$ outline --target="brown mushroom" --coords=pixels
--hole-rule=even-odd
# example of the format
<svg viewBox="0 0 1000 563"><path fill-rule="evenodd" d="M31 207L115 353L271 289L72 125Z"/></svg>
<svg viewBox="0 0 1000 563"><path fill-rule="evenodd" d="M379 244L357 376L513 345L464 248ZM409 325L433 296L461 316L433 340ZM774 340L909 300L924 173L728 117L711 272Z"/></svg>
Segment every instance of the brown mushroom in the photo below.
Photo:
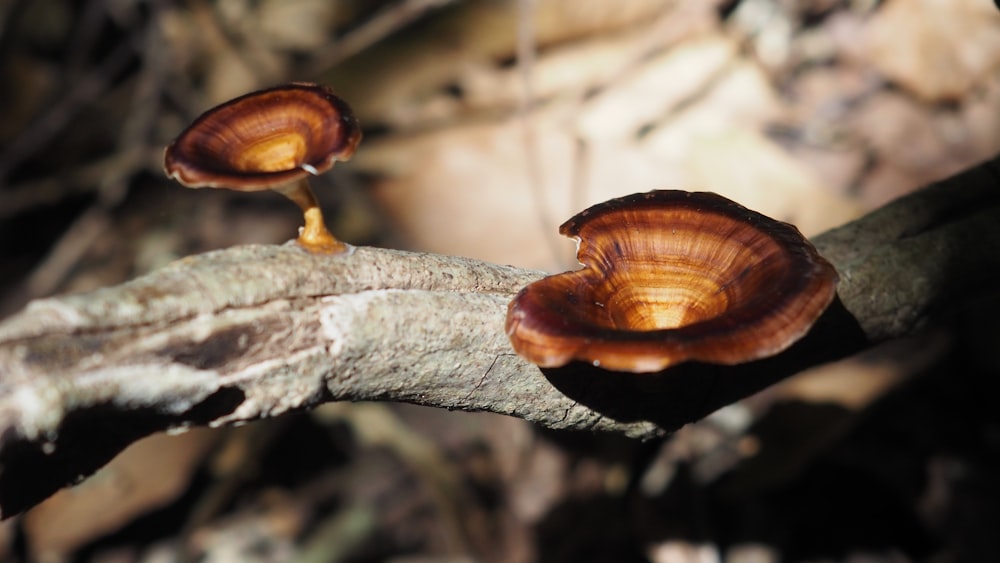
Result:
<svg viewBox="0 0 1000 563"><path fill-rule="evenodd" d="M325 225L320 208L308 182L308 175L317 175L330 169L336 160L349 160L361 139L361 130L349 106L328 87L309 83L294 83L247 94L210 109L199 117L166 148L163 166L168 176L190 188L221 187L242 191L274 190L295 202L303 211L305 224L298 237L298 243L312 252L339 253L349 248L330 234Z"/></svg>
<svg viewBox="0 0 1000 563"><path fill-rule="evenodd" d="M713 193L664 190L627 196L593 206L561 225L560 234L578 239L578 259L584 268L547 277L523 288L509 306L506 327L515 351L541 367L555 367L579 360L613 371L653 372L687 361L734 365L774 355L804 336L835 296L837 272L792 225L774 220Z"/></svg>

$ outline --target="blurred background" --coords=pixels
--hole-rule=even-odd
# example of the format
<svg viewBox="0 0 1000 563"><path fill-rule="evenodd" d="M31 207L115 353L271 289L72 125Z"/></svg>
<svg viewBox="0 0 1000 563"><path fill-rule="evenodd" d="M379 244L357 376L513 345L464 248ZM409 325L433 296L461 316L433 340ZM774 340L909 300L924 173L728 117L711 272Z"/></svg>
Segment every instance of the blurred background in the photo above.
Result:
<svg viewBox="0 0 1000 563"><path fill-rule="evenodd" d="M245 92L294 80L327 83L352 105L366 132L356 157L313 182L334 234L348 242L454 254L551 271L574 268L573 243L557 236L558 224L591 204L629 193L665 188L715 191L813 235L862 215L887 201L995 155L1000 148L1000 10L988 0L574 0L1 0L0 5L0 317L16 311L32 298L117 284L189 254L246 243L281 243L295 236L302 214L280 195L185 189L163 177L162 148L202 111ZM0 525L0 561L779 561L1000 561L1000 417L984 388L999 371L996 295L909 339L797 376L653 444L616 437L544 432L518 420L397 405L340 404L243 427L152 437L131 447L91 479Z"/></svg>

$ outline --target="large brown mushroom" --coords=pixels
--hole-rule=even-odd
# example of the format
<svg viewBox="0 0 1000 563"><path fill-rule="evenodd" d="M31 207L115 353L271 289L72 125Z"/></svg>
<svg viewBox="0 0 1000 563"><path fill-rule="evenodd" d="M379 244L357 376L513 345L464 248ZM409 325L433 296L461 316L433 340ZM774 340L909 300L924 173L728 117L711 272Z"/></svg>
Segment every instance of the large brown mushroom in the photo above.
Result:
<svg viewBox="0 0 1000 563"><path fill-rule="evenodd" d="M308 182L308 176L327 172L337 160L349 160L361 139L361 130L349 106L328 87L309 83L294 83L247 94L210 109L199 117L166 148L163 166L168 176L190 188L221 187L242 191L274 190L289 198L302 209L305 223L297 242L310 251L332 253L345 252L348 247L330 234L325 225L320 208Z"/></svg>
<svg viewBox="0 0 1000 563"><path fill-rule="evenodd" d="M653 372L687 361L733 365L774 355L804 336L835 296L837 273L794 226L768 218L714 193L661 190L611 200L587 209L563 224L559 233L578 239L578 259L583 269L551 276L525 287L509 305L506 328L515 351L541 367L556 367L580 360L612 371Z"/></svg>

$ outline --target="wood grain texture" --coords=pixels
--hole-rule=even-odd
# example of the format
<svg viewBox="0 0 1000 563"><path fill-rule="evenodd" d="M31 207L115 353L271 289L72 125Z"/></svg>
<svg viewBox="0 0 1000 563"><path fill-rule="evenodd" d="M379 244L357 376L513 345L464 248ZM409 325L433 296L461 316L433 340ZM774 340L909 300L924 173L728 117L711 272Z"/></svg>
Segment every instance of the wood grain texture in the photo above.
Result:
<svg viewBox="0 0 1000 563"><path fill-rule="evenodd" d="M85 294L38 300L0 324L0 515L10 517L97 469L128 444L153 432L199 425L219 425L274 416L333 400L385 400L516 416L550 428L621 432L640 439L659 436L801 369L848 355L876 342L906 335L985 292L996 292L1000 263L1000 165L997 158L814 239L816 246L840 273L839 298L828 317L799 345L774 358L734 367L688 365L653 376L621 377L576 366L543 371L515 355L503 330L507 303L520 288L545 274L456 257L362 247L342 256L311 255L293 245L237 247L183 259L131 282Z"/></svg>

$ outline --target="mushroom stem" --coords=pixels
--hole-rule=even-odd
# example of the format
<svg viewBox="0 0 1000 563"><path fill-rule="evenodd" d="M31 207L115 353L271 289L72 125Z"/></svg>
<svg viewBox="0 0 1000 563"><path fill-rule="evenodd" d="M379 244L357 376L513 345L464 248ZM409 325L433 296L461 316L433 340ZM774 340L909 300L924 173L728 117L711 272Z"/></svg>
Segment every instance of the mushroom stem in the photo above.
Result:
<svg viewBox="0 0 1000 563"><path fill-rule="evenodd" d="M347 252L347 245L334 237L327 229L320 207L307 179L303 178L274 189L294 202L303 210L305 225L301 228L297 242L301 246L310 252L332 254Z"/></svg>

